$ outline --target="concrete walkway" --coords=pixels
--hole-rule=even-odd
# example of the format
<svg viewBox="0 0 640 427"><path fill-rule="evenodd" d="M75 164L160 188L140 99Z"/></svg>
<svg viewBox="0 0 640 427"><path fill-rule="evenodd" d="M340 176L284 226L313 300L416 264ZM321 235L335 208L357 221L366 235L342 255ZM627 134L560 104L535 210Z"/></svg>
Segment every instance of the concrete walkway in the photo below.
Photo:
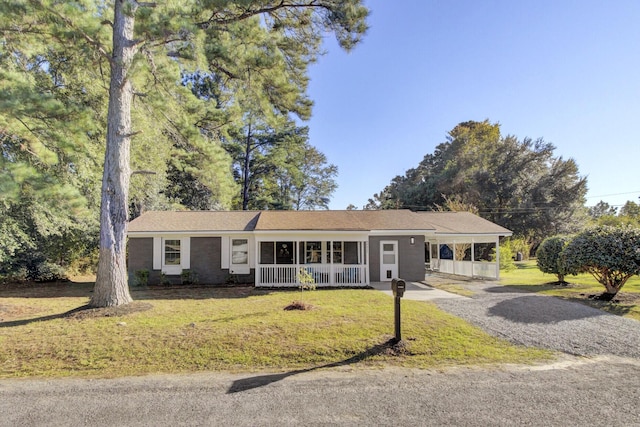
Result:
<svg viewBox="0 0 640 427"><path fill-rule="evenodd" d="M432 287L422 283L416 282L406 282L406 290L403 297L405 299L420 301L430 301L442 299L467 299L465 297L441 290ZM371 284L372 287L388 295L393 296L391 288L391 282L377 282Z"/></svg>

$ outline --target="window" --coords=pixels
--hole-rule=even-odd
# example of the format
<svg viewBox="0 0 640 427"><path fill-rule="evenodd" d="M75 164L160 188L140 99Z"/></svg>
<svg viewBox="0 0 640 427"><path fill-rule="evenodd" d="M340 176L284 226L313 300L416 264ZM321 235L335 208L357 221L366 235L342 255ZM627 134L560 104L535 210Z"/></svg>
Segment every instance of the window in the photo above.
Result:
<svg viewBox="0 0 640 427"><path fill-rule="evenodd" d="M172 266L176 265L180 265L181 261L181 241L178 239L165 239L164 242L164 264Z"/></svg>
<svg viewBox="0 0 640 427"><path fill-rule="evenodd" d="M495 259L496 247L495 243L476 243L474 246L474 253L475 261L494 261Z"/></svg>
<svg viewBox="0 0 640 427"><path fill-rule="evenodd" d="M295 253L294 246L293 242L275 242L276 249L276 264L294 264L294 257Z"/></svg>
<svg viewBox="0 0 640 427"><path fill-rule="evenodd" d="M453 253L452 244L441 244L440 247L440 254L439 258L443 260L453 260Z"/></svg>
<svg viewBox="0 0 640 427"><path fill-rule="evenodd" d="M248 264L248 239L232 239L232 264Z"/></svg>
<svg viewBox="0 0 640 427"><path fill-rule="evenodd" d="M332 246L333 254L333 263L336 264L342 264L343 262L343 243L341 242L333 242L333 248Z"/></svg>
<svg viewBox="0 0 640 427"><path fill-rule="evenodd" d="M314 242L305 242L305 263L310 264L318 263L322 263L322 243L318 241Z"/></svg>
<svg viewBox="0 0 640 427"><path fill-rule="evenodd" d="M360 264L359 247L360 249L359 242L343 242L343 260L344 264Z"/></svg>
<svg viewBox="0 0 640 427"><path fill-rule="evenodd" d="M265 242L260 242L260 263L268 265L277 264L294 264L295 256L295 249L294 242L278 242L269 241Z"/></svg>
<svg viewBox="0 0 640 427"><path fill-rule="evenodd" d="M191 241L189 237L178 237L174 236L162 237L153 237L153 270L159 270L166 274L171 275L181 274L182 269L190 269L190 245Z"/></svg>
<svg viewBox="0 0 640 427"><path fill-rule="evenodd" d="M275 264L274 246L274 242L260 242L260 264Z"/></svg>

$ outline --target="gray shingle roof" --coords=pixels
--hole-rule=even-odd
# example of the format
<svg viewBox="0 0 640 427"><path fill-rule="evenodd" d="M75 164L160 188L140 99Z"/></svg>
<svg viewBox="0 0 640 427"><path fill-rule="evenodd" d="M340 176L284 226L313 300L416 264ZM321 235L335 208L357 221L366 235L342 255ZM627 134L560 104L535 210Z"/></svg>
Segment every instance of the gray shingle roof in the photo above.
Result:
<svg viewBox="0 0 640 427"><path fill-rule="evenodd" d="M132 221L128 229L130 233L181 232L269 231L344 231L401 230L430 231L439 234L487 234L510 235L511 231L473 214L465 212L414 212L407 210L381 210L379 211L150 211Z"/></svg>

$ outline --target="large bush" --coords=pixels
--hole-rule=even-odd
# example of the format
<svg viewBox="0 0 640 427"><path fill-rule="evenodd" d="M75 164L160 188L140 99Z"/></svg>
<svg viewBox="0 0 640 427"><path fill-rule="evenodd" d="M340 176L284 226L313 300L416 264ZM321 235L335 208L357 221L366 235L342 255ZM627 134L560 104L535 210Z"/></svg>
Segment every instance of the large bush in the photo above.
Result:
<svg viewBox="0 0 640 427"><path fill-rule="evenodd" d="M563 251L572 238L565 236L558 235L544 239L536 251L537 265L542 272L556 275L559 283L565 283L565 276L568 274L575 274L575 271L570 270L567 265L562 254Z"/></svg>
<svg viewBox="0 0 640 427"><path fill-rule="evenodd" d="M514 260L513 252L509 244L500 245L499 252L499 269L505 271L513 271L516 267ZM493 258L495 258L495 248L493 251Z"/></svg>
<svg viewBox="0 0 640 427"><path fill-rule="evenodd" d="M568 268L573 271L591 273L606 289L603 298L610 299L616 295L630 277L640 274L640 229L627 226L621 227L599 226L579 233L567 246L563 252Z"/></svg>

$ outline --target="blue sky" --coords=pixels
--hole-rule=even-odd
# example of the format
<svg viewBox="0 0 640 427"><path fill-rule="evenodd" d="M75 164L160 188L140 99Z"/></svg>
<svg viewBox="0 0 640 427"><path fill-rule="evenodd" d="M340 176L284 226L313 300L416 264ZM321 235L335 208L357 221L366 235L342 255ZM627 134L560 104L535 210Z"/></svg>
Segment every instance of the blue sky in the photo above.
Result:
<svg viewBox="0 0 640 427"><path fill-rule="evenodd" d="M627 200L640 201L640 0L593 1L589 0L364 0L371 10L370 29L362 44L349 53L342 52L332 39L325 41L327 53L312 67L309 94L316 104L310 123L310 142L339 167L338 188L332 200L331 209L345 209L350 202L361 208L373 194L380 191L396 176L417 165L426 153L431 153L457 123L469 120L500 122L503 135L512 134L520 139L541 137L557 146L555 155L576 160L581 174L588 178L587 206L603 200L613 205L621 205Z"/></svg>

